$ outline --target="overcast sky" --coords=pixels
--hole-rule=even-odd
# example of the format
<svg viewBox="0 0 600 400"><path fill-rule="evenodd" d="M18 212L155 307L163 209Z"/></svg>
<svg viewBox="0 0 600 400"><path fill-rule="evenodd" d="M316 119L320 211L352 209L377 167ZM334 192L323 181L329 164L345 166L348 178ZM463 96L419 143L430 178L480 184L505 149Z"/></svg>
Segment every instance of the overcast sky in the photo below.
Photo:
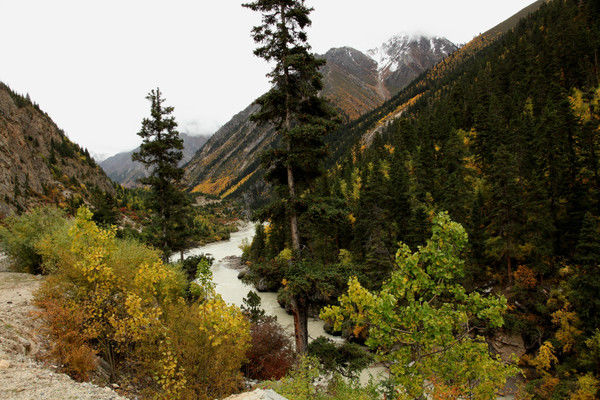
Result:
<svg viewBox="0 0 600 400"><path fill-rule="evenodd" d="M94 152L111 154L136 147L140 143L136 133L149 108L145 95L152 88L160 85L169 105L175 106L175 115L182 132L211 133L269 88L265 74L270 67L253 56L254 44L249 35L250 28L260 20L253 12L242 8L240 0L36 0L0 0L0 80L19 93L28 93L74 141ZM350 46L363 50L377 46L396 33L415 32L444 36L456 43L464 43L515 13L534 0L308 0L315 9L312 15L313 25L309 32L309 39L315 52L324 53L331 47Z"/></svg>

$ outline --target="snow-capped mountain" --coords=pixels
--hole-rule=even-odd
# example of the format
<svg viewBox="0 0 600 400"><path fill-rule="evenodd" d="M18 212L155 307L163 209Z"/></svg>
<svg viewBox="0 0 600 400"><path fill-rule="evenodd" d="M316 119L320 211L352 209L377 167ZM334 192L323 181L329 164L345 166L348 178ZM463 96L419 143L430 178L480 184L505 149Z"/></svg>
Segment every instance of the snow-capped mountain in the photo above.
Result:
<svg viewBox="0 0 600 400"><path fill-rule="evenodd" d="M366 52L376 63L380 78L391 92L397 91L406 85L419 74L459 48L447 39L439 36L429 36L421 34L399 34L391 38L378 47L371 49Z"/></svg>
<svg viewBox="0 0 600 400"><path fill-rule="evenodd" d="M458 48L445 38L416 35L397 35L389 40L369 54L350 47L333 48L321 56L326 62L321 71L323 75L323 86L322 95L330 100L347 120L355 120L365 113L379 106L407 85L420 74L440 61L448 54ZM235 116L212 136L187 165L185 179L196 191L218 195L230 193L241 187L249 187L253 185L251 179L257 179L259 169L258 154L271 146L276 136L274 128L268 125L258 126L249 116L256 112L258 106L253 104Z"/></svg>

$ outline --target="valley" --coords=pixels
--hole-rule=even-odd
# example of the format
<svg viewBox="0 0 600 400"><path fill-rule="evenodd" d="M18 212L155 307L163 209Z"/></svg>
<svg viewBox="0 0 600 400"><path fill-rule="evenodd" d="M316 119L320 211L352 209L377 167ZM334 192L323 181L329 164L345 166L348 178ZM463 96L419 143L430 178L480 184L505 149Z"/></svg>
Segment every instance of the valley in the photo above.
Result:
<svg viewBox="0 0 600 400"><path fill-rule="evenodd" d="M472 7L470 20L426 4L387 4L385 10L404 23L380 26L388 15L366 22L366 14L382 4L347 4L343 10L299 0L254 0L227 10L248 25L243 37L227 48L217 46L238 28L232 21L227 32L192 36L200 24L180 24L155 43L163 50L172 42L179 58L192 63L151 60L139 75L146 82L151 74L158 84L127 106L139 119L134 131L130 122L114 129L137 135L138 147L96 162L91 155L103 152L78 146L30 96L0 85L0 398L107 398L205 400L228 398L306 400L499 400L594 400L600 393L600 52L600 2L596 0L541 0L523 3L518 11L498 2L506 15L480 29L485 10ZM224 95L236 113L211 135L199 133L214 125ZM362 39L345 30L349 12L363 12ZM249 102L240 77L250 86L259 81L261 68L267 71L265 87ZM435 19L456 22L447 32L430 33ZM241 49L256 63L227 63ZM457 40L458 21L470 30L467 41ZM411 18L429 29L404 29L411 9ZM232 4L203 5L208 15ZM123 96L139 82L133 77L122 85ZM180 45L193 36L193 51L182 53ZM215 117L199 118L213 102ZM338 29L323 35L323 21ZM60 110L49 98L41 96L51 110ZM163 13L173 12L175 5L159 5ZM209 69L219 62L222 76ZM208 90L218 81L219 94ZM207 92L196 92L201 80ZM179 5L191 13L192 3ZM68 126L63 113L56 120Z"/></svg>

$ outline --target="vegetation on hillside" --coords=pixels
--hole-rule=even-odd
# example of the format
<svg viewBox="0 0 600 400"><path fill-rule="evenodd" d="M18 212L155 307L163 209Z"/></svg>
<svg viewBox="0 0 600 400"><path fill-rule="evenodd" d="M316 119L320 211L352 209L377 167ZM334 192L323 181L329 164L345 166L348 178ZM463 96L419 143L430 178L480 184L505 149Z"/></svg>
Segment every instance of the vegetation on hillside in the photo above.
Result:
<svg viewBox="0 0 600 400"><path fill-rule="evenodd" d="M595 243L600 242L600 173L598 161L600 121L599 100L600 4L596 1L550 1L496 41L484 41L471 51L459 53L446 68L422 77L389 102L329 137L334 162L327 175L301 194L308 202L299 219L301 238L314 263L333 267L343 261L348 270L369 293L389 292L390 281L397 274L396 251L400 240L415 252L425 244L437 213L447 210L451 218L464 226L469 237L463 276L453 278L471 293L503 292L509 303L504 329L523 338L527 352L519 361L528 383L527 394L532 398L592 398L598 387L600 372L595 355L598 306L591 293L599 288L595 278L600 261ZM285 228L285 214L270 215L268 231L256 236L255 256L249 257L251 272L282 288L277 258L292 241ZM403 104L408 104L401 114L386 122L367 148L360 140L362 135ZM355 147L344 145L343 134L355 137Z"/></svg>
<svg viewBox="0 0 600 400"><path fill-rule="evenodd" d="M21 267L48 274L36 298L45 330L52 342L48 356L72 376L80 380L93 379L119 383L123 390L146 398L211 399L224 396L240 388L242 383L241 367L251 344L249 322L238 307L228 305L214 292L208 260L202 256L196 264L198 270L189 275L179 264L166 264L161 260L160 252L133 239L117 239L115 228L101 228L93 222L91 212L83 206L74 218L66 218L56 209L40 209L13 219L13 224L3 229L2 246Z"/></svg>

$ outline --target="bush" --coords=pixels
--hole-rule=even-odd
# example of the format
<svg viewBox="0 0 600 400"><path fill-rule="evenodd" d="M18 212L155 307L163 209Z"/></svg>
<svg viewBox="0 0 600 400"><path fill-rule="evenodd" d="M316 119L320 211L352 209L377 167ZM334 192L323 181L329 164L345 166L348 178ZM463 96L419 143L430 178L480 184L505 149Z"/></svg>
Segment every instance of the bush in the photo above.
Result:
<svg viewBox="0 0 600 400"><path fill-rule="evenodd" d="M45 281L36 295L36 302L42 308L41 315L53 343L50 355L65 367L65 371L80 379L86 379L95 366L95 354L103 358L109 366L110 380L122 380L138 385L139 392L153 398L176 399L206 399L224 396L237 389L241 381L240 368L250 341L248 321L237 307L227 305L208 290L209 279L201 289L211 295L190 304L185 299L185 292L188 285L185 274L178 266L163 264L158 251L133 240L116 239L114 229L101 229L91 219L91 213L85 208L80 208L75 219L67 222L51 236L43 237L35 247L52 273Z"/></svg>
<svg viewBox="0 0 600 400"><path fill-rule="evenodd" d="M361 371L368 367L373 361L373 356L364 348L357 344L345 342L339 346L329 339L321 336L309 344L308 349L309 354L319 360L323 369L330 373L338 373L348 378L357 379Z"/></svg>
<svg viewBox="0 0 600 400"><path fill-rule="evenodd" d="M334 374L330 379L323 379L324 372L320 367L319 361L314 358L306 357L300 361L297 367L293 370L284 378L277 382L266 382L260 386L272 389L290 400L379 400L381 397L374 385L370 384L362 388L358 382L348 382L338 374Z"/></svg>
<svg viewBox="0 0 600 400"><path fill-rule="evenodd" d="M188 281L190 282L196 279L198 274L198 269L205 269L207 265L209 267L214 263L214 258L203 254L199 254L201 255L190 256L184 259L182 264L182 268L186 275Z"/></svg>
<svg viewBox="0 0 600 400"><path fill-rule="evenodd" d="M281 379L293 365L295 356L291 339L274 317L266 317L260 319L256 322L251 324L250 332L251 338L251 345L246 355L248 360L243 369L246 376L251 379L263 380L270 379Z"/></svg>
<svg viewBox="0 0 600 400"><path fill-rule="evenodd" d="M47 335L54 339L47 354L47 357L58 362L64 366L65 372L77 380L81 381L88 380L91 373L97 368L96 355L96 351L86 342L92 338L82 333L81 328L84 321L84 314L82 310L68 308L58 300L54 299L45 299L38 303L44 310L40 315L44 321L44 330Z"/></svg>
<svg viewBox="0 0 600 400"><path fill-rule="evenodd" d="M42 267L42 258L36 248L36 244L42 237L63 225L66 221L61 211L56 208L50 207L38 208L20 216L10 216L4 220L4 226L0 227L0 247L12 260L14 269L19 272L38 273L45 272Z"/></svg>
<svg viewBox="0 0 600 400"><path fill-rule="evenodd" d="M162 352L169 354L173 361L166 360L162 357L156 357L156 348L150 343L147 354L153 361L152 371L162 377L160 381L165 398L205 400L225 397L232 392L240 389L243 384L242 376L240 370L250 343L249 324L247 320L237 307L227 305L219 296L203 302L189 305L178 303L168 308L165 320L167 331L166 337L162 344Z"/></svg>

